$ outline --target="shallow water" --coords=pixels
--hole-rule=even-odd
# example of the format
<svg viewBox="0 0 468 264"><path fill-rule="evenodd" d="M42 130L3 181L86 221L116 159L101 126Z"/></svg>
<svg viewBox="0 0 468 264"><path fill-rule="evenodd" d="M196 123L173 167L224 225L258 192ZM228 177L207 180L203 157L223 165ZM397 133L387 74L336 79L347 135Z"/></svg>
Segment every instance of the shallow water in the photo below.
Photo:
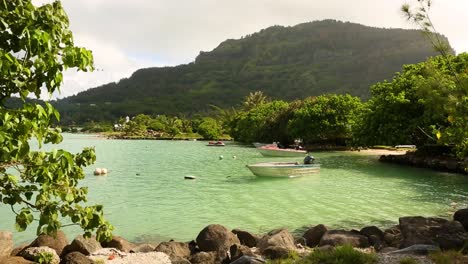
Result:
<svg viewBox="0 0 468 264"><path fill-rule="evenodd" d="M373 224L383 227L396 223L399 216L413 215L434 216L448 216L448 212L454 212L450 205L454 201L460 209L467 205L468 189L468 178L461 175L434 172L426 170L379 163L376 156L367 156L355 153L331 152L313 153L321 165L320 173L310 177L286 179L255 178L245 165L258 162L301 160L293 158L265 158L249 146L227 143L227 147L206 147L206 142L180 141L107 140L88 135L68 135L60 147L75 152L87 146L95 146L98 158L95 165L85 169L87 177L82 183L89 187L89 202L103 204L107 218L116 228L114 233L136 242L155 242L170 239L183 241L194 239L207 224L218 223L231 228L240 228L255 232L265 232L278 227L287 227L291 230L322 223L332 227L359 228L365 225ZM14 231L14 216L6 205L0 205L0 230ZM14 233L16 243L33 240L36 226L31 226L26 232ZM95 167L109 168L109 176L97 177L92 174ZM80 232L76 229L65 228L70 239ZM197 180L183 180L186 175L196 176Z"/></svg>

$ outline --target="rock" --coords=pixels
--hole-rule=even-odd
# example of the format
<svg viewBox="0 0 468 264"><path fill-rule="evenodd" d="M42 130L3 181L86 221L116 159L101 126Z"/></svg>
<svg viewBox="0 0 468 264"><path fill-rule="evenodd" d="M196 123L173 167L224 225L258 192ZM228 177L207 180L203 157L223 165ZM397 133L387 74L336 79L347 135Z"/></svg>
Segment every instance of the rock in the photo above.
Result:
<svg viewBox="0 0 468 264"><path fill-rule="evenodd" d="M366 236L369 237L372 235L376 236L381 240L385 239L384 238L384 232L377 227L375 226L368 226L363 228L359 231L361 234Z"/></svg>
<svg viewBox="0 0 468 264"><path fill-rule="evenodd" d="M175 258L171 258L171 263L174 264L190 264L192 263L188 260L184 258L176 257Z"/></svg>
<svg viewBox="0 0 468 264"><path fill-rule="evenodd" d="M440 218L426 218L418 216L416 217L404 217L400 218L400 225L403 241L400 247L405 248L412 245L421 244L439 246L444 250L452 249L456 250L461 249L465 241L468 240L468 234L465 230L460 222L456 221L450 221Z"/></svg>
<svg viewBox="0 0 468 264"><path fill-rule="evenodd" d="M417 244L402 249L389 252L388 254L410 254L423 255L427 255L432 252L440 251L440 248L436 246L432 245Z"/></svg>
<svg viewBox="0 0 468 264"><path fill-rule="evenodd" d="M10 256L16 256L23 250L30 245L28 244L22 244L19 246L14 248L11 252Z"/></svg>
<svg viewBox="0 0 468 264"><path fill-rule="evenodd" d="M7 257L0 257L0 264L37 264L37 262L32 261L24 259L23 257L15 256L9 256Z"/></svg>
<svg viewBox="0 0 468 264"><path fill-rule="evenodd" d="M239 245L235 244L231 246L229 250L230 254L230 258L231 262L236 260L243 256L249 256L253 257L254 255L251 249L248 247L244 245Z"/></svg>
<svg viewBox="0 0 468 264"><path fill-rule="evenodd" d="M238 259L230 263L231 264L260 264L265 263L265 261L261 259L253 257L247 256L243 256Z"/></svg>
<svg viewBox="0 0 468 264"><path fill-rule="evenodd" d="M394 247L386 247L382 248L379 252L380 253L387 253L392 252L398 250L398 248Z"/></svg>
<svg viewBox="0 0 468 264"><path fill-rule="evenodd" d="M441 226L440 230L436 236L435 240L439 246L443 250L458 250L462 249L468 240L468 234L461 223L457 221L449 221Z"/></svg>
<svg viewBox="0 0 468 264"><path fill-rule="evenodd" d="M287 248L276 246L270 246L263 250L263 254L267 259L271 259L271 260L287 258L289 256L290 250L287 249Z"/></svg>
<svg viewBox="0 0 468 264"><path fill-rule="evenodd" d="M306 246L312 247L316 247L319 244L322 237L328 230L323 224L319 224L319 225L313 227L307 230L302 237L306 240Z"/></svg>
<svg viewBox="0 0 468 264"><path fill-rule="evenodd" d="M227 251L234 244L240 244L240 242L236 235L229 230L225 227L217 224L213 224L206 227L200 232L196 239L197 244L200 250L208 252L209 251L217 251L215 252L223 251Z"/></svg>
<svg viewBox="0 0 468 264"><path fill-rule="evenodd" d="M296 237L295 239L295 243L296 247L305 247L307 245L306 240L304 237Z"/></svg>
<svg viewBox="0 0 468 264"><path fill-rule="evenodd" d="M296 249L293 236L290 233L287 229L277 229L279 230L274 230L262 237L258 244L259 249L263 254L263 251L267 248L272 246L275 247L281 247L289 251L291 250L295 250Z"/></svg>
<svg viewBox="0 0 468 264"><path fill-rule="evenodd" d="M10 256L11 252L13 248L13 236L11 232L5 231L0 231L0 258L2 257L6 257Z"/></svg>
<svg viewBox="0 0 468 264"><path fill-rule="evenodd" d="M60 264L94 264L95 262L90 259L83 254L79 252L71 252L61 259Z"/></svg>
<svg viewBox="0 0 468 264"><path fill-rule="evenodd" d="M461 209L455 212L455 213L453 217L455 221L459 221L468 232L468 208L464 209Z"/></svg>
<svg viewBox="0 0 468 264"><path fill-rule="evenodd" d="M113 236L111 240L109 241L107 241L101 242L101 246L105 248L115 248L119 250L124 252L129 253L131 249L132 249L136 246L134 244L129 242L123 238L119 236Z"/></svg>
<svg viewBox="0 0 468 264"><path fill-rule="evenodd" d="M41 247L46 246L55 250L58 255L62 255L61 254L63 250L68 244L69 243L67 239L65 234L61 231L59 230L53 235L42 234L37 237L27 248L32 247Z"/></svg>
<svg viewBox="0 0 468 264"><path fill-rule="evenodd" d="M378 250L384 247L384 243L382 239L379 237L375 235L370 235L368 238L368 239L370 246L371 246Z"/></svg>
<svg viewBox="0 0 468 264"><path fill-rule="evenodd" d="M111 255L107 255L112 251L105 251L102 249L97 252L92 254L89 258L98 263L133 264L149 264L153 263L162 264L171 264L169 256L164 253L160 252L136 253L127 253L121 252L121 255L117 252Z"/></svg>
<svg viewBox="0 0 468 264"><path fill-rule="evenodd" d="M93 237L89 238L85 238L81 235L75 238L70 245L67 246L63 249L62 254L63 256L71 252L77 251L85 255L89 255L101 249L102 249L102 247L98 241Z"/></svg>
<svg viewBox="0 0 468 264"><path fill-rule="evenodd" d="M260 238L256 235L249 232L237 229L233 229L235 230L232 230L232 233L236 234L241 244L249 247L256 247L258 242Z"/></svg>
<svg viewBox="0 0 468 264"><path fill-rule="evenodd" d="M162 242L156 247L154 251L166 253L170 258L172 262L173 260L174 259L179 258L188 259L190 256L191 252L187 243L177 242Z"/></svg>
<svg viewBox="0 0 468 264"><path fill-rule="evenodd" d="M155 251L153 250L157 247L155 245L147 244L141 244L134 247L130 250L130 253L145 253Z"/></svg>
<svg viewBox="0 0 468 264"><path fill-rule="evenodd" d="M356 232L341 230L330 230L325 233L321 239L319 245L320 246L328 245L335 246L348 244L354 247L365 248L369 246L369 242L367 237Z"/></svg>
<svg viewBox="0 0 468 264"><path fill-rule="evenodd" d="M29 260L39 262L40 256L43 255L41 256L47 255L48 259L47 257L48 262L44 262L44 263L55 264L59 264L60 260L59 256L58 255L54 249L44 246L42 247L30 247L25 249L20 252L21 256L27 260Z"/></svg>
<svg viewBox="0 0 468 264"><path fill-rule="evenodd" d="M190 261L193 264L219 264L215 261L217 260L216 252L210 251L212 252L200 252L195 254L191 256Z"/></svg>

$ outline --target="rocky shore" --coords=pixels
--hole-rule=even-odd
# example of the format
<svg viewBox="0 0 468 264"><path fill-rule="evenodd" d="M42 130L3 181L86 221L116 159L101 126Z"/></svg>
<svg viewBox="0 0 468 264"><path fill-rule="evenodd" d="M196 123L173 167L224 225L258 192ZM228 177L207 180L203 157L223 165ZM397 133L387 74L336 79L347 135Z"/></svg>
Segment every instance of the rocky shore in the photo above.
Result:
<svg viewBox="0 0 468 264"><path fill-rule="evenodd" d="M419 156L413 152L409 152L404 155L382 155L379 160L379 161L383 162L409 166L424 168L440 171L453 173L468 174L468 170L464 169L468 167L468 160L458 160L454 158L450 157L442 156L429 157Z"/></svg>
<svg viewBox="0 0 468 264"><path fill-rule="evenodd" d="M187 242L167 241L157 245L149 244L134 244L116 235L110 242L99 243L93 238L76 237L70 244L63 232L59 231L55 236L41 235L29 244L13 248L14 243L10 232L0 232L0 264L46 263L63 264L120 263L191 264L255 264L285 258L293 252L300 257L304 257L317 250L326 251L342 245L349 245L367 254L373 253L377 255L379 263L400 263L401 259L410 256L418 263L433 263L425 256L431 252L462 249L468 239L468 209L462 209L455 213L452 220L440 218L415 216L401 217L398 225L383 230L375 226L367 226L359 230L332 230L321 224L310 227L300 237L295 237L286 229L277 229L261 235L238 229L230 230L221 225L213 224L204 228L193 241Z"/></svg>

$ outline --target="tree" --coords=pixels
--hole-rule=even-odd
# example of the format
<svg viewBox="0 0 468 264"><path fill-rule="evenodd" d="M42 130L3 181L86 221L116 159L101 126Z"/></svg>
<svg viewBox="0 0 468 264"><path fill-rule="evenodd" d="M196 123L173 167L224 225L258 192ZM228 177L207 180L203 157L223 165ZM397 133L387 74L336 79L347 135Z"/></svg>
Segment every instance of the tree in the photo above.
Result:
<svg viewBox="0 0 468 264"><path fill-rule="evenodd" d="M75 155L61 149L49 151L35 151L30 149L30 140L34 138L39 142L39 146L49 143L57 144L62 141L60 130L51 126L54 122L58 122L60 115L48 102L43 106L36 103L26 103L25 99L32 94L39 99L43 87L50 94L59 90L64 69L73 68L83 71L93 70L93 57L91 51L74 46L72 33L69 29L68 18L59 1L37 7L28 0L11 0L0 2L0 144L2 148L0 155L0 202L10 206L16 214L16 228L20 231L25 230L34 220L38 221L37 234L44 233L52 234L57 230L68 225L79 225L84 231L85 236L90 236L92 231L96 230L97 240L110 239L112 227L103 217L103 209L102 205L83 206L87 199L87 187L77 187L80 180L85 177L82 167L92 164L96 158L94 149L87 148ZM24 103L18 108L6 108L5 101L14 95L19 95ZM67 219L71 220L69 224L62 223Z"/></svg>
<svg viewBox="0 0 468 264"><path fill-rule="evenodd" d="M219 138L222 134L222 129L220 125L215 119L207 117L203 119L202 123L198 126L198 133L205 139L219 139Z"/></svg>
<svg viewBox="0 0 468 264"><path fill-rule="evenodd" d="M249 95L245 97L243 104L243 106L244 110L248 111L252 109L268 102L269 101L267 96L261 91L258 91L249 93Z"/></svg>

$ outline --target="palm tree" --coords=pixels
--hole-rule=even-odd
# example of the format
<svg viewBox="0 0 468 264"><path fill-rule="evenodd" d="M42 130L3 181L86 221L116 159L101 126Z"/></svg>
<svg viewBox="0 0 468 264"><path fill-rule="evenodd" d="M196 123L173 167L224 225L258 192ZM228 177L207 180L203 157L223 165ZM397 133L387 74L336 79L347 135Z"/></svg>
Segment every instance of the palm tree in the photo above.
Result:
<svg viewBox="0 0 468 264"><path fill-rule="evenodd" d="M243 107L245 111L248 111L260 105L267 103L269 100L269 98L261 91L257 91L253 93L252 92L247 96L245 98L243 103Z"/></svg>

